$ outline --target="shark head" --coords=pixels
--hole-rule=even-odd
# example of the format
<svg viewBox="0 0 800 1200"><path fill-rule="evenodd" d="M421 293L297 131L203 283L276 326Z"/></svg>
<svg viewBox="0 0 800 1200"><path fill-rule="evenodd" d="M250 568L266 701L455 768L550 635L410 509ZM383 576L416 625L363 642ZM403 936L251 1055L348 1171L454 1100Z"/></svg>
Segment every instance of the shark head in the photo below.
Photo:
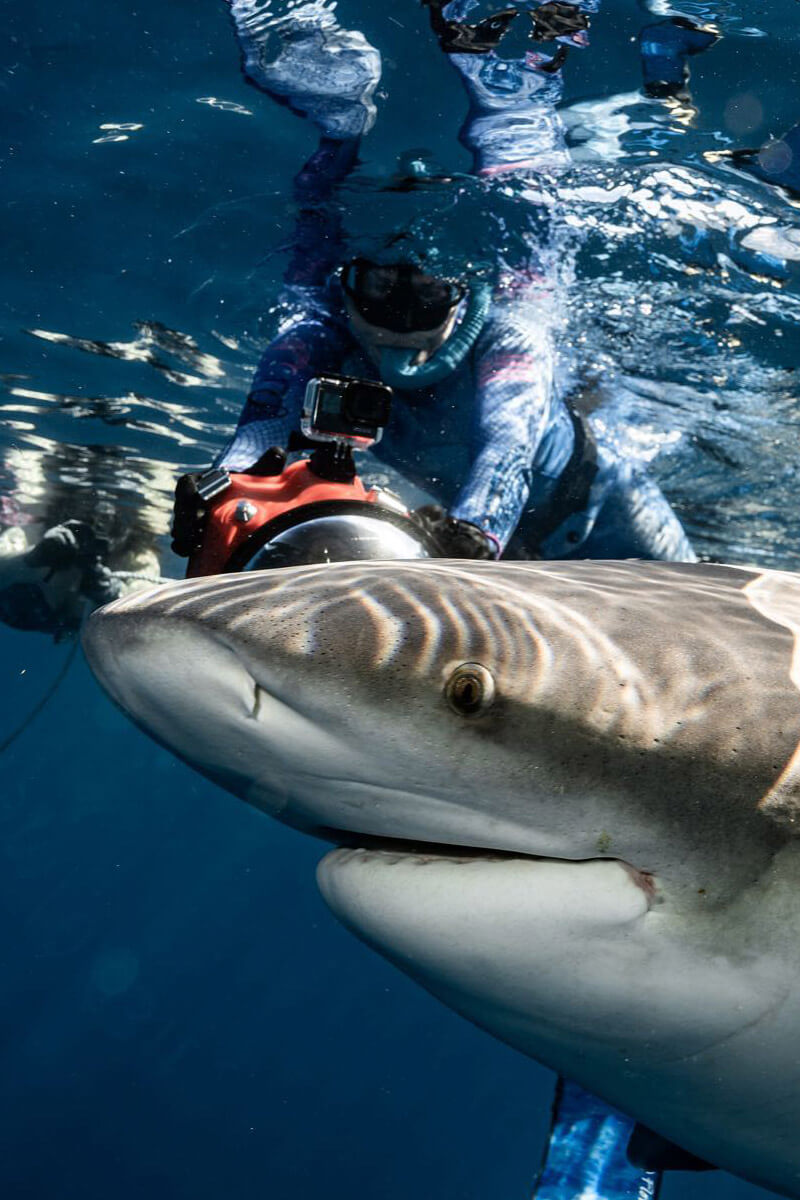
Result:
<svg viewBox="0 0 800 1200"><path fill-rule="evenodd" d="M782 1086L780 1115L766 1080L771 1069L786 1084L785 1046L800 999L796 920L790 898L796 883L795 826L800 785L800 674L794 649L800 618L800 581L790 576L720 567L642 563L477 564L431 562L340 564L178 583L118 601L91 617L83 639L90 665L113 698L139 725L195 768L276 818L339 844L319 865L319 883L329 905L352 930L455 1009L507 1042L571 1077L694 1153L764 1184L789 1190L800 1163Z"/></svg>

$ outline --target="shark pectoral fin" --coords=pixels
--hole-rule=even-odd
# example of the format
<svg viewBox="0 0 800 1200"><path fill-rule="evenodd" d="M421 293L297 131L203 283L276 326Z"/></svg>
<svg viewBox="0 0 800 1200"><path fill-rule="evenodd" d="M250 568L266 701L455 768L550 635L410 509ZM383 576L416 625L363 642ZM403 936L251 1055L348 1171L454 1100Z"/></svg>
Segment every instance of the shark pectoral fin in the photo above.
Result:
<svg viewBox="0 0 800 1200"><path fill-rule="evenodd" d="M718 1169L713 1165L675 1144L638 1122L634 1127L628 1143L627 1156L632 1165L646 1171L665 1171L670 1170L693 1171L704 1171Z"/></svg>

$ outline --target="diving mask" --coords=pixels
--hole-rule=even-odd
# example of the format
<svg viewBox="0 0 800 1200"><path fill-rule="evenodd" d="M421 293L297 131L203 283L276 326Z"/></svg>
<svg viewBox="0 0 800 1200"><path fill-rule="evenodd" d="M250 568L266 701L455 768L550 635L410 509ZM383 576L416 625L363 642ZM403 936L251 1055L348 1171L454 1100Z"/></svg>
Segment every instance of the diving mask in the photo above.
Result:
<svg viewBox="0 0 800 1200"><path fill-rule="evenodd" d="M411 263L377 264L363 258L356 258L345 266L341 275L342 288L358 315L370 326L400 334L422 333L434 330L445 324L466 294L466 284L456 279L440 278L425 273Z"/></svg>

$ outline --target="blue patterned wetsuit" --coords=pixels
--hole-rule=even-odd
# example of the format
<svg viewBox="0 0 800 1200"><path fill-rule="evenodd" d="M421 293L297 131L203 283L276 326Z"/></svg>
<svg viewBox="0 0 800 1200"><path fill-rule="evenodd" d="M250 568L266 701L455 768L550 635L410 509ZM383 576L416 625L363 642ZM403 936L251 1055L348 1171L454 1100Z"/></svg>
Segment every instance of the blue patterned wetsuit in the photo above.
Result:
<svg viewBox="0 0 800 1200"><path fill-rule="evenodd" d="M425 486L456 517L481 527L501 551L517 528L528 550L549 558L588 556L687 559L695 557L678 521L658 487L637 466L622 460L602 430L588 431L564 403L570 375L559 363L557 348L569 254L552 221L552 240L539 246L525 266L499 271L488 318L468 358L442 384L396 396L394 419L379 450L401 473ZM232 470L247 470L270 445L283 445L297 426L306 382L325 370L377 378L378 372L349 328L335 268L347 257L331 196L356 161L358 141L338 99L334 119L316 122L331 133L294 181L300 212L284 297L289 316L261 359L236 433L217 461ZM476 175L552 175L566 168L569 161L557 108L561 93L561 77L541 69L549 60L537 53L509 62L492 53L449 55L466 86L471 106L460 138L473 154ZM309 111L309 101L293 96L290 82L268 87L259 54L264 22L255 20L252 0L234 0L233 9L249 78L299 111ZM461 20L471 8L470 0L456 0L445 10L448 17ZM348 41L346 51L357 65L357 49ZM581 8L594 10L598 0L584 0ZM317 38L333 37L328 26Z"/></svg>

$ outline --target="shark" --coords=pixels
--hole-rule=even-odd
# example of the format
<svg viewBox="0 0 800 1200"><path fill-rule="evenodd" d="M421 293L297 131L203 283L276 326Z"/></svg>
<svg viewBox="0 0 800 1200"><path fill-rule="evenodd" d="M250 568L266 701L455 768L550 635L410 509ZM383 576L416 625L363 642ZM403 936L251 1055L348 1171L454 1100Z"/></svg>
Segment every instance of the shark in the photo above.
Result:
<svg viewBox="0 0 800 1200"><path fill-rule="evenodd" d="M501 1040L557 1071L690 1154L783 1195L800 1198L800 575L724 565L596 561L492 563L429 560L332 564L177 582L116 601L90 617L82 640L91 668L112 698L140 727L198 771L271 816L332 843L318 867L318 884L330 908L351 931L454 1010Z"/></svg>

